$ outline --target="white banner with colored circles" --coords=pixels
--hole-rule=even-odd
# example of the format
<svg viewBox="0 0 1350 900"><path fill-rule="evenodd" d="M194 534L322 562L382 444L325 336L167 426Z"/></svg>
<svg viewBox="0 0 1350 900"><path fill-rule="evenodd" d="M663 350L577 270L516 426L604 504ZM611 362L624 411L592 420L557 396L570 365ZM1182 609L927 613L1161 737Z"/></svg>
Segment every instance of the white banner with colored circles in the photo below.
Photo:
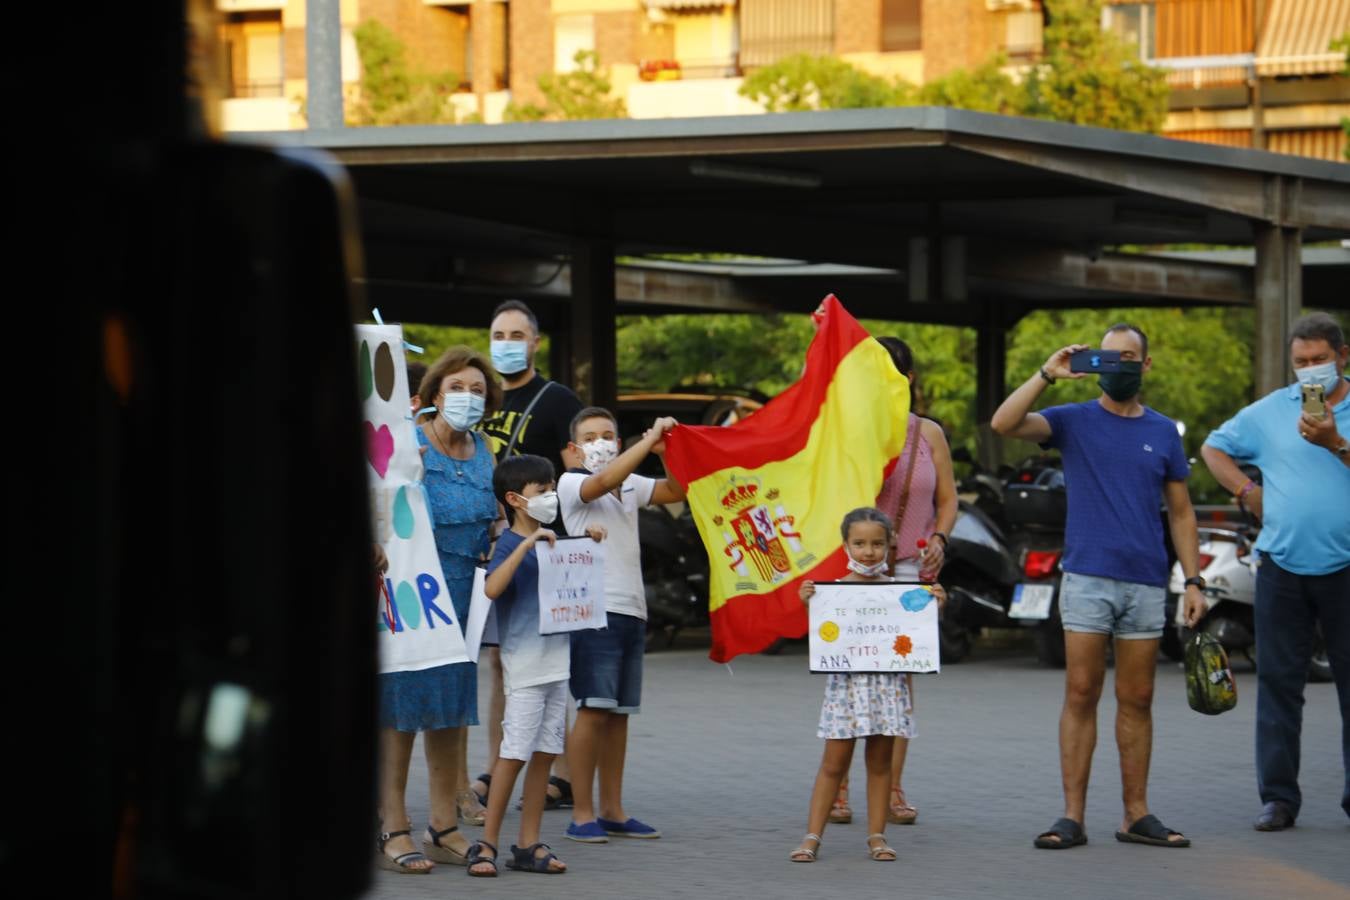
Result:
<svg viewBox="0 0 1350 900"><path fill-rule="evenodd" d="M357 325L356 330L359 384L363 405L363 424L374 538L383 548L390 563L377 598L376 623L380 673L416 671L469 660L464 639L439 562L425 493L420 484L423 468L410 411L410 397L401 325Z"/></svg>

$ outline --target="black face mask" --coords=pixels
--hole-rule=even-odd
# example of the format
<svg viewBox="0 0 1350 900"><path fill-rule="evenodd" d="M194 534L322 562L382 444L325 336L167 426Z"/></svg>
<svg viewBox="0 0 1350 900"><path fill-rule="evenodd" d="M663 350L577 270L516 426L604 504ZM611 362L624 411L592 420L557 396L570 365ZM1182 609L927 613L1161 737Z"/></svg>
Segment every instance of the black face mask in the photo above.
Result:
<svg viewBox="0 0 1350 900"><path fill-rule="evenodd" d="M1138 361L1120 361L1120 371L1104 373L1099 376L1099 386L1113 401L1124 402L1137 395L1141 389L1142 379L1142 363Z"/></svg>

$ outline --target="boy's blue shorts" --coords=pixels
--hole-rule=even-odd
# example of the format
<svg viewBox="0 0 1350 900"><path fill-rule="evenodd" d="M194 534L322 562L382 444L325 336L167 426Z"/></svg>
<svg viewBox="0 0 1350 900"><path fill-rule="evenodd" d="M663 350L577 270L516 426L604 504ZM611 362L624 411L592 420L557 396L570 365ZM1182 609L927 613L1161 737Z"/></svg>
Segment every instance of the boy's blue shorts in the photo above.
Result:
<svg viewBox="0 0 1350 900"><path fill-rule="evenodd" d="M607 628L573 632L571 636L570 690L579 708L600 709L622 714L637 714L640 710L641 688L646 635L646 622L635 617L611 612L607 614Z"/></svg>

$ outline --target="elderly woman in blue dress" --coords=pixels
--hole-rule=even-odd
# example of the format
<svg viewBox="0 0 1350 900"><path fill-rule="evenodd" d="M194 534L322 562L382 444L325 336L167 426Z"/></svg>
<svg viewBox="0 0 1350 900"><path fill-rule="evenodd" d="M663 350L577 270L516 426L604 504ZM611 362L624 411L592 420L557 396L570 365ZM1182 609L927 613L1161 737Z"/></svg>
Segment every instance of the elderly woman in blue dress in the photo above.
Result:
<svg viewBox="0 0 1350 900"><path fill-rule="evenodd" d="M478 724L476 665L462 662L419 671L380 674L381 746L379 801L382 829L378 860L383 868L410 874L429 873L435 861L464 866L468 841L458 831L459 801L464 795L466 728ZM501 391L490 363L470 347L451 347L428 369L417 392L422 411L435 406L436 413L419 416L418 440L421 447L436 544L446 583L462 628L467 617L474 569L488 554L491 526L499 513L492 489L493 456L475 425L501 404ZM413 841L404 793L416 733L422 732L430 785L429 821L418 853Z"/></svg>

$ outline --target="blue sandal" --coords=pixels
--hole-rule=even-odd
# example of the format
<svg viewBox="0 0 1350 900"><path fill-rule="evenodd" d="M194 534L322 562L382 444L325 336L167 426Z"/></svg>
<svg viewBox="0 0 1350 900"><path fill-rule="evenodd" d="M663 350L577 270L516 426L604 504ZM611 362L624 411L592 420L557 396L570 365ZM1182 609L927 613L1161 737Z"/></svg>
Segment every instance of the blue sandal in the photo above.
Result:
<svg viewBox="0 0 1350 900"><path fill-rule="evenodd" d="M554 869L550 867L550 863L555 860L560 861L546 843L538 842L525 848L521 848L515 845L511 846L512 859L506 863L508 868L528 872L553 875L565 874L566 869ZM540 848L551 851L542 857L535 855Z"/></svg>
<svg viewBox="0 0 1350 900"><path fill-rule="evenodd" d="M497 877L498 873L496 858L498 854L497 848L489 842L480 840L473 843L468 850L466 862L466 872L471 877L482 877L486 878ZM492 866L492 872L475 872L474 867L480 864L487 864ZM493 853L492 857L483 856L482 851L484 847L490 848Z"/></svg>
<svg viewBox="0 0 1350 900"><path fill-rule="evenodd" d="M480 775L475 779L475 783L479 782L483 783L487 789L480 795L475 789L473 792L481 806L486 806L488 802L488 792L490 791L491 779L491 774L485 773ZM472 791L472 784L470 787Z"/></svg>

